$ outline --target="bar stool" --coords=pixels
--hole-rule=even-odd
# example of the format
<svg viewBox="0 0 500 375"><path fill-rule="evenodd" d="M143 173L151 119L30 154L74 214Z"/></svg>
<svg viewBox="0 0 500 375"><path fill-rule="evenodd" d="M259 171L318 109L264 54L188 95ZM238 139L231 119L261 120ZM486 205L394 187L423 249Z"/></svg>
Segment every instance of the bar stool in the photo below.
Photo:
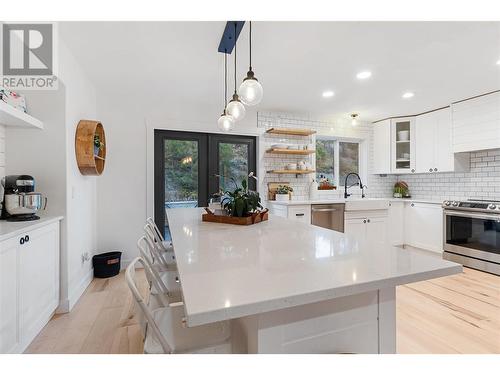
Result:
<svg viewBox="0 0 500 375"><path fill-rule="evenodd" d="M145 329L141 330L144 340L144 353L151 354L167 353L171 354L176 353L231 353L231 345L230 341L231 333L229 321L208 324L190 328L185 326L184 313L184 307L182 303L175 303L168 306L155 309L148 307L136 284L136 265L140 263L144 267L148 267L146 262L139 257L134 259L126 269L126 279L133 296L133 300L138 307L140 323L146 322Z"/></svg>

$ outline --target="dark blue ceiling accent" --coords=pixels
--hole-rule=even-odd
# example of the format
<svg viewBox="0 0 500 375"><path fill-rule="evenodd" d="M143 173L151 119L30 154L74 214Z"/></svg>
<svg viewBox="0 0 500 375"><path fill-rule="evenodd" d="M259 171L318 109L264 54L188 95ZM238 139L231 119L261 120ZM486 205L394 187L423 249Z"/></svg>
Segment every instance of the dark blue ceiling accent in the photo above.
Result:
<svg viewBox="0 0 500 375"><path fill-rule="evenodd" d="M231 54L237 40L245 22L246 21L227 21L218 49L218 52L224 53ZM236 23L236 31L235 29L235 22ZM235 36L235 31L237 32Z"/></svg>

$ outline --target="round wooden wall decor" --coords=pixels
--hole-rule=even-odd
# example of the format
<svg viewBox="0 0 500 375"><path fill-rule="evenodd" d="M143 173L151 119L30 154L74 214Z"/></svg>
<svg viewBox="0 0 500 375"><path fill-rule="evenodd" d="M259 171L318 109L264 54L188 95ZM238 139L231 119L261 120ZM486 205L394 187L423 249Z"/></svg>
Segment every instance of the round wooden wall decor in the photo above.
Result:
<svg viewBox="0 0 500 375"><path fill-rule="evenodd" d="M80 120L76 129L75 142L75 149L77 162L80 172L84 175L101 175L104 168L106 156L106 144L104 128L100 122L91 120ZM98 139L100 143L99 148L94 141Z"/></svg>

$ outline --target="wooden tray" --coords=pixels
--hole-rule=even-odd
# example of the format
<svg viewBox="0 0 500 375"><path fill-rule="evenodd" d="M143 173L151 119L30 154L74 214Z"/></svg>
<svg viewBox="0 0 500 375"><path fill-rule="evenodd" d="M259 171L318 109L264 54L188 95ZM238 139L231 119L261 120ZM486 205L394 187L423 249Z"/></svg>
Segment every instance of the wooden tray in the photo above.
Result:
<svg viewBox="0 0 500 375"><path fill-rule="evenodd" d="M258 223L262 221L268 221L268 208L261 212L253 214L247 217L237 217L216 215L206 209L208 213L202 214L202 221L209 222L238 225L250 225Z"/></svg>

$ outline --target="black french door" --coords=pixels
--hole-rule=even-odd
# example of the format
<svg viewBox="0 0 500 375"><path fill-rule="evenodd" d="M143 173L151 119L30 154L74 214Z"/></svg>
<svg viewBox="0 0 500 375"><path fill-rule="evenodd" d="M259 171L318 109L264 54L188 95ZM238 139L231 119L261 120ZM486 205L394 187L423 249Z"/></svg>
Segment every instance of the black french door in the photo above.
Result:
<svg viewBox="0 0 500 375"><path fill-rule="evenodd" d="M256 138L249 136L230 135L160 130L155 130L154 137L154 192L155 220L159 227L165 223L165 209L180 207L202 207L207 206L209 198L220 190L234 189L234 181L241 186L241 179L248 179L249 172L256 172ZM249 179L249 189L256 189L255 179Z"/></svg>

